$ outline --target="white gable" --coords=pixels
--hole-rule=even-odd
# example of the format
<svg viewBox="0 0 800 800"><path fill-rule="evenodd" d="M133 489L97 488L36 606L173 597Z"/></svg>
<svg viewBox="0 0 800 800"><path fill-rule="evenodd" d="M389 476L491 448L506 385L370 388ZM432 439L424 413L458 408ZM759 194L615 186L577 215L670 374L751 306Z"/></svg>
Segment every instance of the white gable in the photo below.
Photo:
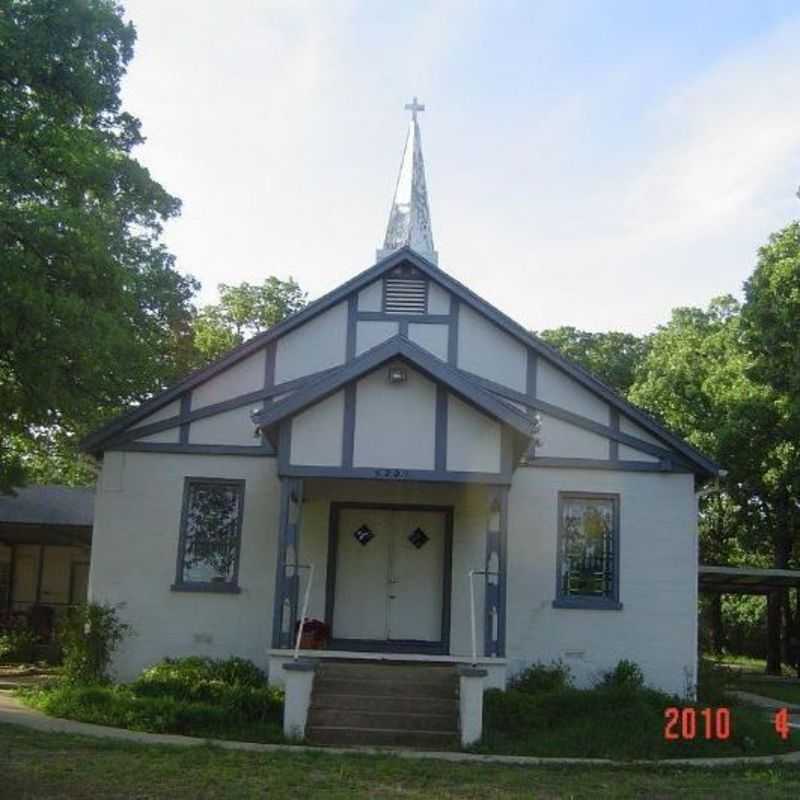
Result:
<svg viewBox="0 0 800 800"><path fill-rule="evenodd" d="M610 419L610 408L608 404L569 376L543 359L539 357L537 369L537 398L556 406L605 425L609 425Z"/></svg>
<svg viewBox="0 0 800 800"><path fill-rule="evenodd" d="M224 401L236 396L249 393L263 388L265 377L265 351L263 349L250 356L238 362L222 372L196 387L192 392L192 410Z"/></svg>

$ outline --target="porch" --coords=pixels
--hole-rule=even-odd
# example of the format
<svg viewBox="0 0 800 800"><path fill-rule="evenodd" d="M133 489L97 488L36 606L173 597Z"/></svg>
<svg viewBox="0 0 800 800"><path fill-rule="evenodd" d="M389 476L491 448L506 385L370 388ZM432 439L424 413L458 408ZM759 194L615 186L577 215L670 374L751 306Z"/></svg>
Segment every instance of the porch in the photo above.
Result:
<svg viewBox="0 0 800 800"><path fill-rule="evenodd" d="M269 652L270 681L282 683L282 665L296 655L321 661L338 660L396 663L479 664L488 668L490 685L505 686L505 573L508 485L283 477L283 485L272 646ZM311 619L325 631L321 649L296 650L298 626L305 606L305 619Z"/></svg>

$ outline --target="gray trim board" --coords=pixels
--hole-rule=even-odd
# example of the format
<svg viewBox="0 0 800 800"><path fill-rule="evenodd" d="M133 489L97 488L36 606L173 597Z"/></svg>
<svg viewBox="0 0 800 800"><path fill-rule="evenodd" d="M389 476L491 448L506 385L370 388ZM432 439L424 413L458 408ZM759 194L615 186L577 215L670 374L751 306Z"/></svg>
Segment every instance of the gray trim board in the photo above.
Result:
<svg viewBox="0 0 800 800"><path fill-rule="evenodd" d="M346 469L352 468L353 464L355 424L356 416L356 404L357 384L355 382L345 385L344 392L344 412L342 446L342 467Z"/></svg>
<svg viewBox="0 0 800 800"><path fill-rule="evenodd" d="M450 647L452 583L453 517L453 506L415 504L377 503L352 501L334 502L330 504L325 600L325 622L332 635L335 610L335 592L338 556L339 512L345 509L398 510L411 511L428 511L443 513L445 517L445 531L442 587L441 639L437 641L336 639L332 637L330 644L332 648L359 651L415 653L448 654Z"/></svg>
<svg viewBox="0 0 800 800"><path fill-rule="evenodd" d="M157 443L137 442L135 441L114 446L108 449L125 452L165 453L189 455L193 454L206 455L227 455L248 456L266 458L275 457L274 453L258 445L249 446L235 445L209 445L201 444Z"/></svg>
<svg viewBox="0 0 800 800"><path fill-rule="evenodd" d="M537 394L537 383L538 357L535 351L530 346L526 350L526 389L525 394L527 398L535 399Z"/></svg>
<svg viewBox="0 0 800 800"><path fill-rule="evenodd" d="M449 323L451 318L449 314L409 314L385 312L359 311L357 314L357 321L384 321L401 322L419 324L445 324Z"/></svg>
<svg viewBox="0 0 800 800"><path fill-rule="evenodd" d="M448 364L453 367L457 367L458 357L459 315L460 311L460 306L459 302L455 296L451 296L450 314L450 318L448 336Z"/></svg>
<svg viewBox="0 0 800 800"><path fill-rule="evenodd" d="M611 429L618 432L620 431L620 417L619 412L616 408L609 407L609 424ZM619 461L619 441L613 438L609 438L609 459L612 461Z"/></svg>
<svg viewBox="0 0 800 800"><path fill-rule="evenodd" d="M440 384L436 385L435 432L435 446L434 467L436 471L442 472L446 471L447 466L448 432L448 394L446 388Z"/></svg>
<svg viewBox="0 0 800 800"><path fill-rule="evenodd" d="M346 341L345 352L345 361L350 362L355 358L357 330L357 313L358 295L354 293L348 297Z"/></svg>
<svg viewBox="0 0 800 800"><path fill-rule="evenodd" d="M289 478L281 478L281 495L278 525L278 550L276 562L276 577L273 607L272 643L275 648L287 648L292 645L298 613L299 575L299 540L302 523L303 481ZM291 505L293 501L298 506L296 520L291 521ZM289 566L293 569L289 575Z"/></svg>
<svg viewBox="0 0 800 800"><path fill-rule="evenodd" d="M495 397L476 383L417 345L399 336L395 336L360 355L350 363L299 390L290 397L266 411L253 415L258 425L269 427L287 417L292 416L333 393L344 385L373 371L394 358L401 358L434 380L447 385L449 389L484 412L509 425L524 436L530 436L530 421L528 417Z"/></svg>
<svg viewBox="0 0 800 800"><path fill-rule="evenodd" d="M687 468L681 468L667 461L657 462L635 461L616 461L596 459L551 457L535 457L526 462L525 467L532 468L563 468L642 472L692 472Z"/></svg>
<svg viewBox="0 0 800 800"><path fill-rule="evenodd" d="M553 608L569 608L611 610L621 610L623 606L620 600L620 551L621 533L620 529L621 511L620 495L616 493L582 492L577 491L559 491L558 496L557 546L556 561L556 586L554 599L552 604ZM585 595L563 595L561 588L562 543L564 538L563 521L563 510L564 502L571 499L583 500L590 499L612 500L613 510L613 537L614 545L613 586L612 595L600 597Z"/></svg>
<svg viewBox="0 0 800 800"><path fill-rule="evenodd" d="M176 562L175 581L170 587L172 591L208 592L227 593L238 593L240 589L238 579L241 556L243 520L245 511L246 483L245 479L235 479L194 476L188 476L184 478L184 483ZM233 576L230 582L213 583L209 582L187 581L183 579L183 558L186 539L189 507L188 507L191 490L194 485L215 485L235 487L239 495L239 513L236 523L236 531L235 535L237 545Z"/></svg>
<svg viewBox="0 0 800 800"><path fill-rule="evenodd" d="M492 485L510 485L512 481L512 474L477 472L426 470L399 468L355 467L350 469L327 466L281 464L280 458L278 468L280 476L356 479L453 483L482 483Z"/></svg>
<svg viewBox="0 0 800 800"><path fill-rule="evenodd" d="M191 412L191 401L192 397L191 392L186 392L181 396L180 411L181 424L179 431L179 443L184 445L189 443L190 425L188 418Z"/></svg>

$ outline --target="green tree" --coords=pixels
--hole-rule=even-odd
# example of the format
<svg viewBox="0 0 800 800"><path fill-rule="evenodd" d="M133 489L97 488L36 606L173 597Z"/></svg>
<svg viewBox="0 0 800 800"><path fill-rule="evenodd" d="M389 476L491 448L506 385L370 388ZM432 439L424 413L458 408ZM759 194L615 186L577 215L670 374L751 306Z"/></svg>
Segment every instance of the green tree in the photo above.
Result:
<svg viewBox="0 0 800 800"><path fill-rule="evenodd" d="M271 275L260 285L253 285L246 282L236 285L220 284L218 288L220 297L219 303L206 306L199 311L193 324L195 363L198 367L217 359L233 347L276 324L304 307L307 295L291 277L285 281Z"/></svg>
<svg viewBox="0 0 800 800"><path fill-rule="evenodd" d="M646 356L648 349L648 337L638 337L633 334L615 331L605 332L593 332L583 331L570 326L544 330L538 336L557 349L564 355L585 368L621 395L626 396L635 379L636 370Z"/></svg>
<svg viewBox="0 0 800 800"><path fill-rule="evenodd" d="M659 416L672 429L717 460L729 472L720 485L721 496L710 495L701 502L701 557L704 561L730 563L740 559L754 565L787 567L795 535L786 523L787 499L796 496L799 464L796 443L796 422L780 394L771 386L757 379L754 368L756 359L748 347L740 304L730 296L714 300L707 310L692 308L675 309L671 321L652 336L649 353L630 392L630 399ZM772 671L779 668L780 611L775 598L770 604L768 665Z"/></svg>
<svg viewBox="0 0 800 800"><path fill-rule="evenodd" d="M130 154L142 140L139 120L121 109L118 84L133 53L134 27L122 20L122 9L109 0L5 0L0 11L0 489L7 489L25 479L26 462L36 461L36 449L47 436L65 442L130 403L146 398L185 368L192 296L197 283L175 271L172 257L159 241L163 222L178 214L180 206Z"/></svg>

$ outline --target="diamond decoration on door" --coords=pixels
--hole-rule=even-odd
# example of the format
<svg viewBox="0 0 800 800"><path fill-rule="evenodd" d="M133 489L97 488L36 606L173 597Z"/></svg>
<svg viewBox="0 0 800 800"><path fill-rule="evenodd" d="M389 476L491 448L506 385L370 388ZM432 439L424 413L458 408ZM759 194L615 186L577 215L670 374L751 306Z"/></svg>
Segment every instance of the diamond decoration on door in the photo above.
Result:
<svg viewBox="0 0 800 800"><path fill-rule="evenodd" d="M353 533L354 538L363 546L365 546L373 539L375 535L369 527L365 523Z"/></svg>
<svg viewBox="0 0 800 800"><path fill-rule="evenodd" d="M409 534L408 539L417 549L421 548L428 542L429 538L422 529L418 527L413 532Z"/></svg>

